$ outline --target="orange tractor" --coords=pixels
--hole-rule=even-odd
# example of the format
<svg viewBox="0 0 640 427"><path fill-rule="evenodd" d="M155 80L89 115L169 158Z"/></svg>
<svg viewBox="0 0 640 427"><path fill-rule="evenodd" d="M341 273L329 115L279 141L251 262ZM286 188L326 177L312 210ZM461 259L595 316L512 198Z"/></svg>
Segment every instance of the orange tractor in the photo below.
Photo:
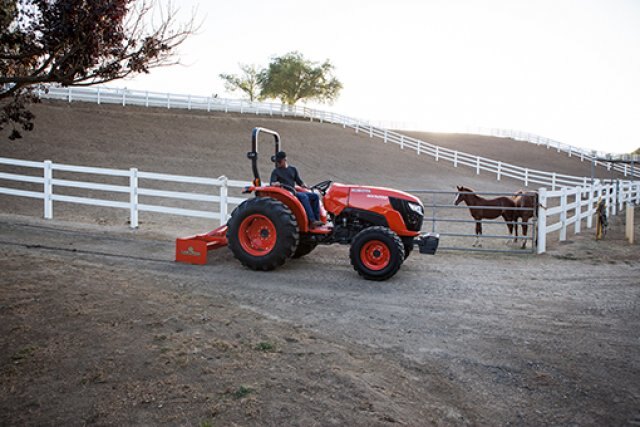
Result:
<svg viewBox="0 0 640 427"><path fill-rule="evenodd" d="M176 261L197 264L206 264L206 251L228 245L235 257L245 266L254 270L272 270L284 264L287 259L303 257L311 252L318 244L350 244L350 263L363 278L371 280L386 280L395 274L416 245L420 253L435 254L438 244L438 235L420 233L424 215L424 207L419 198L402 191L378 187L346 185L328 181L321 182L309 188L263 185L260 176L258 166L258 140L260 134L269 134L275 138L275 153L280 152L280 137L278 133L264 128L254 128L252 135L252 150L246 155L251 159L254 178L251 185L245 188L244 193L253 193L256 197L245 200L233 211L227 224L207 234L177 239L176 252ZM296 191L314 191L320 196L320 218L324 225L320 227L310 227L304 207L295 195ZM275 163L275 155L270 159Z"/></svg>

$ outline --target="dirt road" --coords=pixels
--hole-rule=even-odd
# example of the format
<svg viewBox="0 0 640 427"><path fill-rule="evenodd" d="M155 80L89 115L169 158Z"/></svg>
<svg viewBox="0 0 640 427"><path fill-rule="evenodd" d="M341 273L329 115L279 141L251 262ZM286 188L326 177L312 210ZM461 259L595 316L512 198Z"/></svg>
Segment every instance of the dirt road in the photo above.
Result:
<svg viewBox="0 0 640 427"><path fill-rule="evenodd" d="M209 264L202 267L174 264L172 242L164 236L91 225L81 226L2 215L0 219L0 392L0 424L35 424L332 425L433 425L542 425L618 425L640 423L640 271L638 246L626 246L615 226L605 242L595 242L587 234L540 257L444 254L433 257L412 255L393 279L383 283L363 282L351 268L346 247L320 247L311 255L268 274L245 270L225 249L211 254Z"/></svg>

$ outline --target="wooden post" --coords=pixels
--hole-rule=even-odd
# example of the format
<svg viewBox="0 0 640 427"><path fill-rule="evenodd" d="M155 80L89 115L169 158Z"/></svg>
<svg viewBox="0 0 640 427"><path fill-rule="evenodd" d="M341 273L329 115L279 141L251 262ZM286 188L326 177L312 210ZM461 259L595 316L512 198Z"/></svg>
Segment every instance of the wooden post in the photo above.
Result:
<svg viewBox="0 0 640 427"><path fill-rule="evenodd" d="M626 239L628 240L630 244L634 244L634 207L631 203L627 203L626 206L625 234Z"/></svg>

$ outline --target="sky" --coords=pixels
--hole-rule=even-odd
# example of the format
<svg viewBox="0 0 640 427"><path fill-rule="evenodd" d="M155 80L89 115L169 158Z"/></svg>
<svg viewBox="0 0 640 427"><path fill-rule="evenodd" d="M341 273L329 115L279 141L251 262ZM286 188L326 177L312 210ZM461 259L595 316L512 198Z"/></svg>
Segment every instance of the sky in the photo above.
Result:
<svg viewBox="0 0 640 427"><path fill-rule="evenodd" d="M243 0L223 1L201 0L174 0L173 5L179 7L178 19L185 20L194 12L201 29L180 47L179 55L181 64L159 69L117 84L133 89L198 95L240 98L243 94L226 92L219 73L239 73L239 63L266 67L272 57L299 50L307 59L318 62L329 60L335 67L335 74L345 87L334 105L308 103L313 107L375 122L429 131L458 131L477 127L511 129L532 133L583 148L615 153L630 152L640 147L640 0L327 0L320 2L285 0Z"/></svg>

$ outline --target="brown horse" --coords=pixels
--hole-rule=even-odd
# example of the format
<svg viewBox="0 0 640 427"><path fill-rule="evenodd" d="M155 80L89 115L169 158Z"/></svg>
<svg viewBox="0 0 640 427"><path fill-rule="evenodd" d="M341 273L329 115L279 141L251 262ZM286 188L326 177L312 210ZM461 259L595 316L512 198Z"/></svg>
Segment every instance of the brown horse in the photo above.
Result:
<svg viewBox="0 0 640 427"><path fill-rule="evenodd" d="M480 241L480 237L482 234L482 219L494 219L500 216L506 221L510 236L513 234L513 227L515 202L512 198L504 196L491 199L487 199L477 195L472 189L461 186L457 186L458 193L454 202L455 206L464 201L469 208L470 213L476 222L476 240L472 246L481 246Z"/></svg>
<svg viewBox="0 0 640 427"><path fill-rule="evenodd" d="M514 211L514 221L518 221L521 220L522 232L523 237L527 237L529 219L533 217L537 217L538 197L537 192L527 192L523 190L520 190L514 194L513 201L518 209ZM518 236L518 224L515 224L515 237L514 242L517 242ZM525 249L527 240L528 239L524 238L521 248Z"/></svg>

